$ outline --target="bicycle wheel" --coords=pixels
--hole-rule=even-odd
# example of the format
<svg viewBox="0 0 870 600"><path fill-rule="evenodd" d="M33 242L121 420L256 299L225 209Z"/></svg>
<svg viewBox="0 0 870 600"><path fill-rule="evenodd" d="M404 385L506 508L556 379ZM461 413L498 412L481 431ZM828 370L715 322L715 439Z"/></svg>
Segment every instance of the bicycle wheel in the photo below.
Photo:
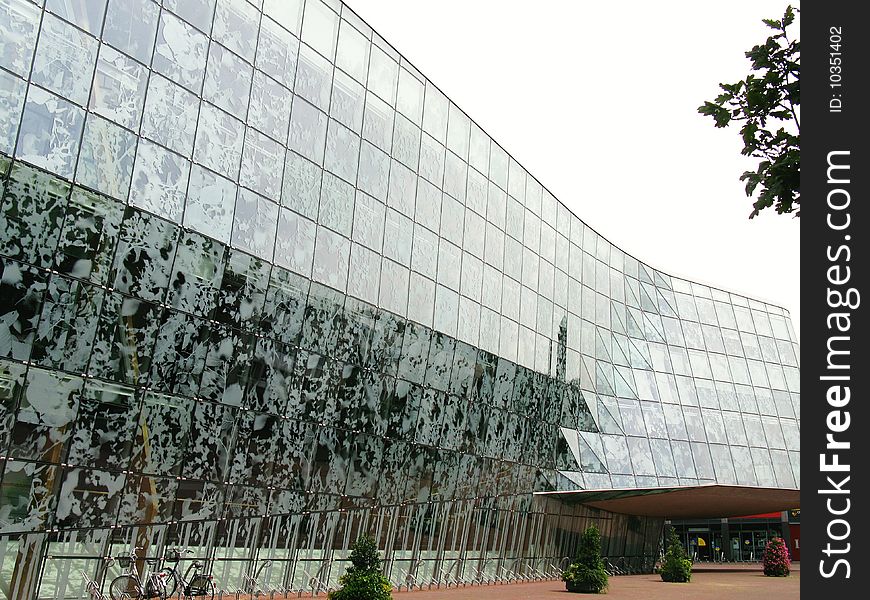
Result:
<svg viewBox="0 0 870 600"><path fill-rule="evenodd" d="M174 597L177 590L178 582L173 569L166 567L159 570L157 574L163 582L165 586L162 595L163 600Z"/></svg>
<svg viewBox="0 0 870 600"><path fill-rule="evenodd" d="M186 596L191 598L195 597L199 599L208 600L214 600L216 590L214 582L209 576L203 575L195 575L186 587Z"/></svg>
<svg viewBox="0 0 870 600"><path fill-rule="evenodd" d="M142 591L138 579L130 575L120 575L112 580L109 589L111 600L135 600L142 597Z"/></svg>

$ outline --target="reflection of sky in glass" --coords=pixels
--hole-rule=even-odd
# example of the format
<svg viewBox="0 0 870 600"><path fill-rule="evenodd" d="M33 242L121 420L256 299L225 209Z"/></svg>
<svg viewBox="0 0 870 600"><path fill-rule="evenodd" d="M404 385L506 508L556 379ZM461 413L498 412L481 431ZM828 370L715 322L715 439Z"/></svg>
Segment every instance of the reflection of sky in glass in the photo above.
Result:
<svg viewBox="0 0 870 600"><path fill-rule="evenodd" d="M720 483L788 487L799 485L799 369L791 324L782 309L668 276L637 262L583 224L457 107L339 2L331 0L250 3L243 0L184 2L49 2L39 33L39 9L25 0L0 0L0 81L0 140L4 226L0 231L0 455L8 456L0 489L9 502L0 514L0 534L79 529L93 547L107 550L109 528L149 524L152 543L187 534L193 546L229 555L241 546L312 561L274 575L287 585L334 577L321 571L321 550L346 526L345 515L375 506L394 540L412 540L427 522L445 539L490 530L500 537L517 526L508 515L528 510L530 490ZM427 576L423 551L404 550L400 541L390 568L393 581ZM228 583L243 572L230 561L216 570ZM565 553L551 541L546 556Z"/></svg>

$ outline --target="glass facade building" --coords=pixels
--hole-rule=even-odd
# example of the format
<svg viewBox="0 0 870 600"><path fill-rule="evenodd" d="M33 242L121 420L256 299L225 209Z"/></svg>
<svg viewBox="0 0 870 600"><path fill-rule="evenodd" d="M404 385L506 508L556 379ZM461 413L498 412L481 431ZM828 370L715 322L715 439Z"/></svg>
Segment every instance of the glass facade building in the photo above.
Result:
<svg viewBox="0 0 870 600"><path fill-rule="evenodd" d="M723 484L799 488L799 371L796 338L783 308L669 276L624 253L582 222L391 46L338 0L0 0L0 599L80 597L79 568L102 580L115 574L100 559L139 545L158 558L169 545L183 545L209 561L220 588L233 592L266 559L262 587L307 590L336 585L349 544L363 531L376 535L394 585L486 581L553 576L573 552L580 532L592 521L602 529L605 553L646 564L657 553L662 521L567 505L533 491Z"/></svg>

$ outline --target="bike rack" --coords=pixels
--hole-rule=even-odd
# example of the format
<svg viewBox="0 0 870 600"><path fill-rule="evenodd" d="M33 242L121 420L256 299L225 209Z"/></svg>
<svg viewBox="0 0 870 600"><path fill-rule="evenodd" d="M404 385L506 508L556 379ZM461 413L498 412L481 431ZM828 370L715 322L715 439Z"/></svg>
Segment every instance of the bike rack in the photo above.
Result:
<svg viewBox="0 0 870 600"><path fill-rule="evenodd" d="M417 573L419 568L425 561L421 559L419 559L410 566L406 576L406 583L409 577L411 581L410 586L407 590L411 591L415 585L421 591L424 584L418 583L418 577ZM431 580L429 586L431 589Z"/></svg>
<svg viewBox="0 0 870 600"><path fill-rule="evenodd" d="M99 585L83 570L79 570L84 582L84 590L90 600L108 600L105 594L103 594Z"/></svg>
<svg viewBox="0 0 870 600"><path fill-rule="evenodd" d="M410 570L406 571L400 568L398 570L403 574L403 580L396 587L397 591L401 591L403 583L407 591L411 591L413 587L416 583L416 579Z"/></svg>
<svg viewBox="0 0 870 600"><path fill-rule="evenodd" d="M312 590L311 596L314 597L322 590L329 592L332 591L328 586L328 582L325 582L313 576L309 581L309 586Z"/></svg>
<svg viewBox="0 0 870 600"><path fill-rule="evenodd" d="M439 571L439 577L445 579L445 585L449 588L452 582L458 588L459 580L452 574L452 570L455 569L460 560L461 559L457 558L449 563L450 567ZM438 582L438 586L440 589L441 580L440 578Z"/></svg>
<svg viewBox="0 0 870 600"><path fill-rule="evenodd" d="M472 585L475 581L478 585L482 585L484 581L488 585L495 582L495 578L485 577L485 569L487 564L495 559L495 557L489 557L484 560L481 566L477 568L477 572L473 580Z"/></svg>
<svg viewBox="0 0 870 600"><path fill-rule="evenodd" d="M523 567L528 567L528 565L521 564L524 562L523 559L518 557L511 563L511 567L510 572L513 573L516 578L515 581L529 581L528 577L522 573Z"/></svg>
<svg viewBox="0 0 870 600"><path fill-rule="evenodd" d="M518 582L518 574L504 566L501 566L498 570L504 574L507 574L507 579L505 580L499 579L499 581L507 581L508 583L513 582Z"/></svg>
<svg viewBox="0 0 870 600"><path fill-rule="evenodd" d="M322 590L329 592L328 582L324 582L322 578L326 569L330 565L330 561L324 561L316 573L309 579L308 584L312 591L312 597L313 597Z"/></svg>

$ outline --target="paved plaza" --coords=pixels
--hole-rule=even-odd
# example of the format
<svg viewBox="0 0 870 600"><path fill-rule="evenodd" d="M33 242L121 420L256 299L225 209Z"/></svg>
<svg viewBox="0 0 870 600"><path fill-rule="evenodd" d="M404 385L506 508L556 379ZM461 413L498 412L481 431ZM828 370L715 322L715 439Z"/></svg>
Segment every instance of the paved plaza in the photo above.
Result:
<svg viewBox="0 0 870 600"><path fill-rule="evenodd" d="M609 600L722 600L734 598L762 598L766 600L794 600L800 597L800 574L799 565L793 565L792 575L787 578L769 578L762 574L760 564L747 567L730 565L726 567L699 567L693 574L692 581L687 584L674 584L662 582L658 575L644 575L612 577L605 598ZM441 589L394 593L395 600L477 600L483 598L491 598L499 600L568 600L574 598L588 598L592 596L569 594L561 581L538 582L452 589Z"/></svg>

